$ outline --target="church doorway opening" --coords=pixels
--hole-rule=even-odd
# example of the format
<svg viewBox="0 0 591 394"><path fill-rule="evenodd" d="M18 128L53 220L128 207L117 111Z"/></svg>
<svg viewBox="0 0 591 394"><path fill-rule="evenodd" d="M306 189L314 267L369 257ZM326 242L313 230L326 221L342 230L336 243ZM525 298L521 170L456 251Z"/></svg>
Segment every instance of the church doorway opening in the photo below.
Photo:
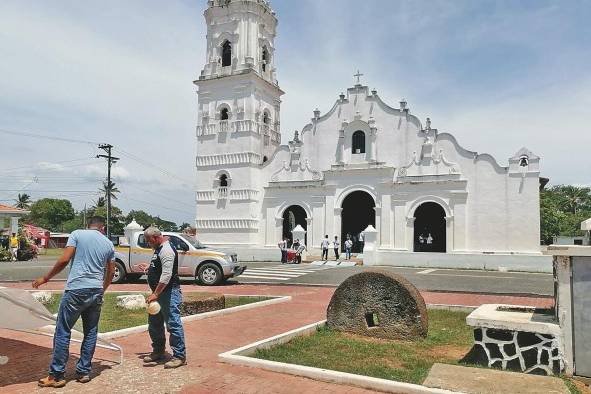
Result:
<svg viewBox="0 0 591 394"><path fill-rule="evenodd" d="M432 202L426 202L419 206L416 210L414 215L415 219L414 224L414 252L423 252L446 253L446 230L445 211L439 204Z"/></svg>
<svg viewBox="0 0 591 394"><path fill-rule="evenodd" d="M341 231L340 242L341 248L344 252L344 243L349 236L353 242L352 253L362 253L364 244L363 237L360 241L360 233L366 229L369 224L375 227L375 202L371 195L363 191L355 191L346 196L342 204L341 221Z"/></svg>
<svg viewBox="0 0 591 394"><path fill-rule="evenodd" d="M283 239L288 239L288 247L292 247L291 246L293 242L293 236L292 231L298 224L307 231L307 223L306 218L307 216L305 210L300 206L296 205L292 205L285 210L283 214L283 226L282 235ZM307 232L304 242L307 246Z"/></svg>

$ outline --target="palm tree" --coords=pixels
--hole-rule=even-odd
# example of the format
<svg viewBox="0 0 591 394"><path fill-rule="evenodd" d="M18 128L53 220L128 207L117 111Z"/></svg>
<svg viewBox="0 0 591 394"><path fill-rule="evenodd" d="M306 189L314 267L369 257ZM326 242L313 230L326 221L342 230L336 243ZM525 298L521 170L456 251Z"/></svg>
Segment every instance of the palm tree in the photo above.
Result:
<svg viewBox="0 0 591 394"><path fill-rule="evenodd" d="M95 206L93 208L95 209L99 207L104 207L106 205L106 201L105 197L99 197L95 203Z"/></svg>
<svg viewBox="0 0 591 394"><path fill-rule="evenodd" d="M31 202L31 197L27 194L26 193L20 194L19 192L17 199L15 200L16 202L16 207L22 209L27 209L29 208L32 201Z"/></svg>
<svg viewBox="0 0 591 394"><path fill-rule="evenodd" d="M114 182L111 181L110 183L104 182L102 187L99 191L105 195L105 199L107 198L110 193L111 200L117 200L117 193L120 193L120 190L116 187Z"/></svg>

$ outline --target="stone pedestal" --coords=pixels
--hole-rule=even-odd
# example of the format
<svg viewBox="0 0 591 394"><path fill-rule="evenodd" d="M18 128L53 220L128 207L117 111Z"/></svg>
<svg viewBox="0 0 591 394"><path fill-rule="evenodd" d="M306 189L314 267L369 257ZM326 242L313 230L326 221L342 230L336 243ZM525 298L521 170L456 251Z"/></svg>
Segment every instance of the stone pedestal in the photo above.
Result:
<svg viewBox="0 0 591 394"><path fill-rule="evenodd" d="M368 227L363 231L364 239L363 262L364 265L377 265L377 246L378 232L372 225L368 225Z"/></svg>
<svg viewBox="0 0 591 394"><path fill-rule="evenodd" d="M562 334L566 367L565 374L570 375L575 375L587 377L591 377L591 333L589 329L591 322L591 303L589 303L589 294L591 290L591 246L567 246L551 245L547 250L554 255L553 264L555 283L555 317L559 322Z"/></svg>
<svg viewBox="0 0 591 394"><path fill-rule="evenodd" d="M297 239L299 239L300 244L307 246L305 242L306 240L305 235L306 237L306 232L301 225L297 225L292 231L292 240L294 241ZM302 259L306 257L307 253L305 249L303 253L302 251Z"/></svg>

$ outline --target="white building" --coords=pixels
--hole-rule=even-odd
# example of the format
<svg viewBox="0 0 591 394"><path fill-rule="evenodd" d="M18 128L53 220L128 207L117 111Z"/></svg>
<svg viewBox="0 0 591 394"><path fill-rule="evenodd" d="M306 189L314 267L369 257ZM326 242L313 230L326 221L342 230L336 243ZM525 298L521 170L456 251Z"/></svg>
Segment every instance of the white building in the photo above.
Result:
<svg viewBox="0 0 591 394"><path fill-rule="evenodd" d="M461 260L460 254L484 256L524 254L533 257L539 254L539 157L523 147L502 167L491 155L465 150L451 134L438 132L427 118L424 124L413 114L403 99L396 109L381 100L379 93L358 82L338 97L331 110L324 114L317 110L302 131L283 135L280 130L280 98L283 94L276 77L274 41L278 21L267 0L209 0L205 15L207 26L207 61L198 80L199 111L197 131L197 212L196 223L198 238L209 245L234 248L244 260L278 258L277 243L283 235L291 237L290 231L296 223L305 228L308 248L318 248L324 235L355 238L371 223L377 231L375 262L399 263L402 256L408 261L429 265L434 254L417 252L445 252L450 262Z"/></svg>

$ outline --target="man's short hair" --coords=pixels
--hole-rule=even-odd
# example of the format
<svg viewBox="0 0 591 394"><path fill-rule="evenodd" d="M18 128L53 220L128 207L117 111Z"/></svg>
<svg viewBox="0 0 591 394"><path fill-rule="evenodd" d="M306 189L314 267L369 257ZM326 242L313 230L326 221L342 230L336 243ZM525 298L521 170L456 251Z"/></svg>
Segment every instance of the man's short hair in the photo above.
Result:
<svg viewBox="0 0 591 394"><path fill-rule="evenodd" d="M100 216L93 216L88 219L88 226L104 226L106 222L104 218Z"/></svg>
<svg viewBox="0 0 591 394"><path fill-rule="evenodd" d="M161 231L158 228L154 226L151 226L144 230L144 236L154 237L162 235Z"/></svg>

